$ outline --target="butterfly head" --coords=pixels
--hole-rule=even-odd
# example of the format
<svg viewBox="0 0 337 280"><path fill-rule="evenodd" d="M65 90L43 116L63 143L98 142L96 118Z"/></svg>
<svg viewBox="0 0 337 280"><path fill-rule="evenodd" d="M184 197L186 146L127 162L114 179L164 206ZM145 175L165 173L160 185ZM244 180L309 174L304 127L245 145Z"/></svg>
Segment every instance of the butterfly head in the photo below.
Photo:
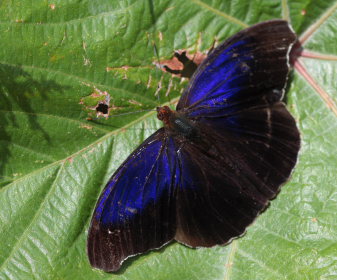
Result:
<svg viewBox="0 0 337 280"><path fill-rule="evenodd" d="M173 112L168 106L164 106L162 107L158 107L156 108L157 112L157 118L162 121L167 126L169 126L170 122L170 117L172 116Z"/></svg>

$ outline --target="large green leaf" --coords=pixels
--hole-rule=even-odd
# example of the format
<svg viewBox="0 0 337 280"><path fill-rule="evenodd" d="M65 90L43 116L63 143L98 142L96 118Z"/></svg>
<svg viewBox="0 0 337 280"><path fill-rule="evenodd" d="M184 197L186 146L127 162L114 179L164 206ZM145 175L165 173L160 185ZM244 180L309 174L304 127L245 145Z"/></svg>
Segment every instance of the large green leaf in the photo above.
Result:
<svg viewBox="0 0 337 280"><path fill-rule="evenodd" d="M200 1L93 0L81 1L5 1L0 1L0 127L0 279L207 279L337 279L337 186L336 126L337 50L336 46L337 22L337 4L336 0L272 1L268 0ZM299 60L289 87L287 104L298 122L302 137L302 147L297 167L290 180L266 212L262 214L243 237L226 246L194 250L175 243L160 250L129 259L118 274L108 274L91 268L86 257L86 236L92 211L100 192L113 172L132 150L160 125L153 112L131 114L103 119L87 120L89 109L79 103L98 91L110 93L114 107L113 114L137 111L176 101L181 90L186 84L153 66L157 59L153 46L155 42L160 59L167 59L178 49L206 52L214 42L224 39L245 27L264 20L283 17L289 19L307 50Z"/></svg>

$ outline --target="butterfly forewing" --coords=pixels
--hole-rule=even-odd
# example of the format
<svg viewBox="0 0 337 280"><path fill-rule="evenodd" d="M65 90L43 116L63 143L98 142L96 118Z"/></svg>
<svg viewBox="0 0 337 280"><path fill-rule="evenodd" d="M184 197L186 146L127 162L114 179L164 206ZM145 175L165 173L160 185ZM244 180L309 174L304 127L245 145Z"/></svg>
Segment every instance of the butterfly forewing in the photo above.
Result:
<svg viewBox="0 0 337 280"><path fill-rule="evenodd" d="M175 172L174 160L168 152L170 147L169 139L164 134L164 129L160 129L146 140L121 166L112 177L103 191L96 207L90 226L88 240L88 254L91 265L106 271L116 271L127 257L160 247L174 237L175 231L175 216L174 185L173 180Z"/></svg>
<svg viewBox="0 0 337 280"><path fill-rule="evenodd" d="M188 87L182 96L177 106L177 110L183 110L191 117L219 117L234 114L255 106L260 106L270 102L280 100L283 94L289 70L289 55L290 49L296 38L288 23L282 20L275 20L258 24L242 31L232 37L216 48L202 63L192 78Z"/></svg>

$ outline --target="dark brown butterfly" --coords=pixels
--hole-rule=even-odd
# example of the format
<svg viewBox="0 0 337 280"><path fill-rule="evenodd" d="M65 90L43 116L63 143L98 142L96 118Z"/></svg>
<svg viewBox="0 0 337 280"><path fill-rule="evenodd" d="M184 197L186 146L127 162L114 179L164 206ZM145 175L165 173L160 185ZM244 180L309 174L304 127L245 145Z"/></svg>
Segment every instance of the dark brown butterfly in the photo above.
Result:
<svg viewBox="0 0 337 280"><path fill-rule="evenodd" d="M288 179L297 159L300 143L300 136L294 120L281 100L283 96L289 70L289 53L296 37L288 23L282 20L272 20L255 25L236 34L214 49L198 68L174 111L165 106L157 108L158 118L163 121L164 127L158 130L135 150L111 177L100 197L93 215L88 237L88 256L92 266L107 271L117 271L126 258L158 248L173 240L191 247L209 247L230 242L234 238L243 234L246 228L267 206L270 200L275 197L283 183Z"/></svg>

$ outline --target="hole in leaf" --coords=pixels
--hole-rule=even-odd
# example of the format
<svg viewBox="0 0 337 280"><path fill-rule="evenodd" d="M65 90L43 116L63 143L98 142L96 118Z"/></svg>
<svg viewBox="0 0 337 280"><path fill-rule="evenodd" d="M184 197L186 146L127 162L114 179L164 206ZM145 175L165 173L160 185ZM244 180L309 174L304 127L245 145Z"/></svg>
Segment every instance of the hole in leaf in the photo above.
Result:
<svg viewBox="0 0 337 280"><path fill-rule="evenodd" d="M198 52L194 54L189 54L188 51L184 50L177 50L179 51L175 51L173 58L169 60L165 60L160 62L160 67L163 71L168 72L176 76L184 78L191 78L193 74L196 70L199 65L199 64L208 56L200 52Z"/></svg>

